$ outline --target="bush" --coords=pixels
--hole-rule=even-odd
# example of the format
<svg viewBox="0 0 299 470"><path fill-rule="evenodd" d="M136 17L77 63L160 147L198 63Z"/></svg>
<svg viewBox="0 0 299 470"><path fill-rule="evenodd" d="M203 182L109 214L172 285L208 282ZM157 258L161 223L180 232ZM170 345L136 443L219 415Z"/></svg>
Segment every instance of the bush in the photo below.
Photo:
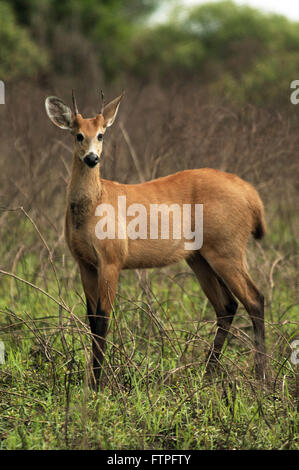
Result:
<svg viewBox="0 0 299 470"><path fill-rule="evenodd" d="M280 15L263 13L247 6L239 6L230 1L222 1L217 3L209 3L186 10L177 8L168 23L155 26L142 31L134 38L135 62L135 72L144 77L163 79L167 82L179 73L186 80L196 77L202 85L207 84L212 92L221 93L240 103L253 102L257 104L289 103L289 83L296 78L299 55L299 30L298 23L292 22Z"/></svg>
<svg viewBox="0 0 299 470"><path fill-rule="evenodd" d="M17 78L31 77L47 65L47 55L45 51L41 49L32 41L28 32L25 28L18 25L12 8L6 3L2 1L0 4L0 41L1 45L0 52L0 76L5 81Z"/></svg>

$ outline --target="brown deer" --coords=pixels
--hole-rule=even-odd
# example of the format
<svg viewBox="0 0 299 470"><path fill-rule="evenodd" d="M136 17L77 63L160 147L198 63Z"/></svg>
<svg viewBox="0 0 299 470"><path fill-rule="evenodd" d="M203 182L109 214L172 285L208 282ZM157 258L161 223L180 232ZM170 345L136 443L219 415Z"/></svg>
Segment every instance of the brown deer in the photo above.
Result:
<svg viewBox="0 0 299 470"><path fill-rule="evenodd" d="M74 151L71 177L68 187L65 227L66 240L70 250L79 267L87 305L87 313L92 334L93 364L92 386L98 388L105 350L105 340L111 311L121 269L132 269L161 267L185 259L194 272L204 292L214 308L217 316L217 329L213 344L207 356L207 371L213 370L219 361L221 350L238 306L235 296L242 303L249 314L253 325L255 344L255 369L257 378L264 378L265 371L264 298L250 278L246 265L246 243L251 233L255 239L261 239L265 233L264 208L257 191L248 183L233 174L207 168L187 170L139 184L122 184L100 178L100 161L104 135L107 128L114 123L123 94L104 106L94 118L84 118L79 114L73 93L73 111L57 97L48 97L45 102L46 111L51 121L60 128L69 130L74 137ZM173 228L172 237L150 236L150 206L183 208L187 205L194 206L203 204L203 244L192 249L186 247L187 235L177 237ZM108 237L99 237L96 229L99 218L99 207L118 209L119 197L125 197L127 206L142 204L146 211L146 228L142 236L128 237L129 223L124 217L117 221L116 231L122 236ZM191 213L191 223L195 236L195 212ZM174 210L168 212L175 223ZM175 228L183 228L180 221ZM106 223L111 223L108 216Z"/></svg>

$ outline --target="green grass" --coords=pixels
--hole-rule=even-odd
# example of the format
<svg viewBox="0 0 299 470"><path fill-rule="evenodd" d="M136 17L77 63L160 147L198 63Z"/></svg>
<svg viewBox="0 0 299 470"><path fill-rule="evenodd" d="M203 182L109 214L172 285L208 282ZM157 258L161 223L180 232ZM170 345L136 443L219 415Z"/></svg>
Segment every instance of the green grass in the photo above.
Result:
<svg viewBox="0 0 299 470"><path fill-rule="evenodd" d="M290 255L273 267L278 254L275 244L276 233L268 238L265 251L250 248L249 259L253 277L266 295L266 327L269 383L261 385L254 379L252 329L247 313L240 306L224 350L222 360L223 370L221 375L208 379L204 374L204 358L215 332L215 314L185 264L139 274L135 271L122 273L119 290L111 320L102 389L97 395L88 388L87 382L90 347L90 334L87 326L82 287L73 262L68 255L63 259L64 247L59 247L54 256L58 282L44 247L38 246L38 237L31 231L22 254L16 259L17 246L11 258L10 271L20 279L2 275L0 289L0 339L5 343L6 361L0 368L0 449L261 449L298 449L298 367L291 363L289 342L298 336L298 305L295 288L295 265ZM7 251L8 244L6 239L3 245ZM51 295L58 303L44 293Z"/></svg>

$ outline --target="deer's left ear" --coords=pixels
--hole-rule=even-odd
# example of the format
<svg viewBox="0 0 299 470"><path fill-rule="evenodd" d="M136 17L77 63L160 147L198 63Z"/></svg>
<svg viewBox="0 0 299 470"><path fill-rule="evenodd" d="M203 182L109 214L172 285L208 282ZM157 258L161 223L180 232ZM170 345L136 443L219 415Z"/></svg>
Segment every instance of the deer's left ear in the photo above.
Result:
<svg viewBox="0 0 299 470"><path fill-rule="evenodd" d="M120 96L115 99L105 106L103 110L104 124L105 127L110 127L113 123L116 117L121 99L122 99L124 94L123 92Z"/></svg>
<svg viewBox="0 0 299 470"><path fill-rule="evenodd" d="M51 96L46 98L45 102L45 106L47 114L50 119L54 124L62 129L72 130L73 120L73 114L70 108L60 99L54 96Z"/></svg>

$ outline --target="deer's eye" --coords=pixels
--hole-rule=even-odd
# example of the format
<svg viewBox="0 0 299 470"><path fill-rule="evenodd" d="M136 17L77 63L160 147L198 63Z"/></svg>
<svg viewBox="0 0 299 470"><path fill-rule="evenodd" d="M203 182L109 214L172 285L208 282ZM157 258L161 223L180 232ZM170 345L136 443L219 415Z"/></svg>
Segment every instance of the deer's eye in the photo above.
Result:
<svg viewBox="0 0 299 470"><path fill-rule="evenodd" d="M99 133L97 137L98 141L102 141L103 138L103 134Z"/></svg>
<svg viewBox="0 0 299 470"><path fill-rule="evenodd" d="M79 133L76 135L76 138L78 142L82 142L84 139L84 138L83 134Z"/></svg>

